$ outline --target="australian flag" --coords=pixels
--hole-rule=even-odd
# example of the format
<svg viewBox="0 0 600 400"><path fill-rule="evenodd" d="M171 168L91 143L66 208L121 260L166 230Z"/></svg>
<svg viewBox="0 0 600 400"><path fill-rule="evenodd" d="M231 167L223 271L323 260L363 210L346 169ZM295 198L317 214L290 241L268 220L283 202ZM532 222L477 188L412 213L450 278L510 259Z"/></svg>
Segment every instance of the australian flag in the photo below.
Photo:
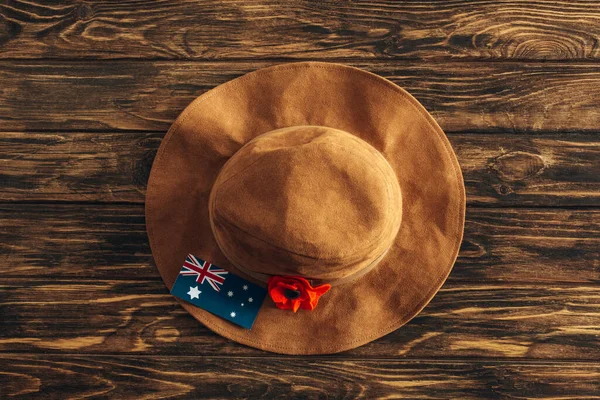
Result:
<svg viewBox="0 0 600 400"><path fill-rule="evenodd" d="M189 254L185 260L171 292L174 296L248 329L251 328L267 293L265 289L208 262Z"/></svg>

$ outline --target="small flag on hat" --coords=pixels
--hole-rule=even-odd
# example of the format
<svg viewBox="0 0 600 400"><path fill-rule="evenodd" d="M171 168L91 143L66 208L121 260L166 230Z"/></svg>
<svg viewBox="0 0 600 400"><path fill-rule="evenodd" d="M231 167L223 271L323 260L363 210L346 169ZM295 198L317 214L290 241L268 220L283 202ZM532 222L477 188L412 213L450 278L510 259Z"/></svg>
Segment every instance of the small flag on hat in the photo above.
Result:
<svg viewBox="0 0 600 400"><path fill-rule="evenodd" d="M251 328L267 293L266 289L261 287L195 256L188 254L174 285L171 290L171 294L185 301L241 326L247 329Z"/></svg>

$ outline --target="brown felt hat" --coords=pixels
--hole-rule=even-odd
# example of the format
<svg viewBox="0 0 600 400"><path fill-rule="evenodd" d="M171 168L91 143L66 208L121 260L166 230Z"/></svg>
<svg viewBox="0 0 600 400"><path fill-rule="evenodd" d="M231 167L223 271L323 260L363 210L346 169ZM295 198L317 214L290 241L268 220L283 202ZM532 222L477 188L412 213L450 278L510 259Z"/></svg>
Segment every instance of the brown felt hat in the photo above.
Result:
<svg viewBox="0 0 600 400"><path fill-rule="evenodd" d="M242 328L181 300L181 305L198 320L218 334L256 348L287 354L316 354L333 353L358 347L397 329L419 313L441 287L455 262L462 238L464 224L465 192L459 164L443 131L421 105L400 87L371 73L343 65L317 62L299 62L262 69L230 81L201 95L188 106L170 128L156 156L147 188L146 211L147 230L155 262L166 285L171 289L188 252L263 286L271 276L302 276L314 284L331 284L331 289L321 297L315 310L283 311L267 296L251 329Z"/></svg>

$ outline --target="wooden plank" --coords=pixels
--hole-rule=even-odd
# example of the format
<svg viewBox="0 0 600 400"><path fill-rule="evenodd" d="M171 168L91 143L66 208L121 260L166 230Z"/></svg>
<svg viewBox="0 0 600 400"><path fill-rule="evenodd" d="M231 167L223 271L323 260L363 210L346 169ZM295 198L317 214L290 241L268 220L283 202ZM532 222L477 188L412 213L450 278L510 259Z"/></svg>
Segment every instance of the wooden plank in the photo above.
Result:
<svg viewBox="0 0 600 400"><path fill-rule="evenodd" d="M246 62L226 63L204 62L161 62L109 61L101 63L41 61L0 62L0 81L5 84L0 92L0 126L3 131L42 130L145 130L166 131L178 114L196 97L209 89L252 70L275 64L271 62ZM597 131L600 121L600 65L591 64L535 63L529 64L448 62L438 63L373 61L348 63L388 78L416 96L433 115L447 132L488 131L492 132Z"/></svg>
<svg viewBox="0 0 600 400"><path fill-rule="evenodd" d="M543 59L566 60L597 59L600 53L597 44L600 39L600 5L595 1L510 0L499 2L465 0L442 2L432 0L415 2L396 2L392 0L363 0L347 2L276 1L204 1L182 0L167 2L146 1L126 2L115 0L87 2L62 1L60 5L35 0L31 1L13 1L0 5L0 58L74 58L101 59L124 58L211 59L267 58L274 57L319 59L328 58L416 58L429 60L447 58L492 59Z"/></svg>
<svg viewBox="0 0 600 400"><path fill-rule="evenodd" d="M9 202L28 201L48 201L121 202L144 203L146 186L155 155L164 134L132 133L36 133L31 132L17 133L6 132L0 134L0 160L2 160L2 169L0 173L0 200Z"/></svg>
<svg viewBox="0 0 600 400"><path fill-rule="evenodd" d="M597 398L600 390L600 366L590 363L503 363L468 361L454 361L344 360L303 359L298 357L278 358L225 358L168 356L162 357L115 357L27 355L2 355L0 359L0 386L8 398L58 398L67 399L101 397L125 399L206 398L332 398L457 398L464 399L487 398L537 398L556 399Z"/></svg>
<svg viewBox="0 0 600 400"><path fill-rule="evenodd" d="M453 134L448 136L459 159L465 183L469 205L498 205L507 206L520 205L543 206L599 206L600 176L600 142L595 134L587 135L562 134L553 135L495 135Z"/></svg>
<svg viewBox="0 0 600 400"><path fill-rule="evenodd" d="M161 281L72 280L14 279L3 277L0 308L0 352L20 352L115 354L265 355L264 353L223 338L211 332L187 314L168 292ZM453 359L463 357L498 359L577 359L598 360L600 356L600 286L565 286L550 282L539 285L523 285L511 282L506 284L446 284L423 312L405 326L376 341L344 353L339 356Z"/></svg>
<svg viewBox="0 0 600 400"><path fill-rule="evenodd" d="M4 261L0 265L0 276L17 278L31 276L45 280L62 279L81 279L85 280L108 279L159 279L154 268L145 230L144 210L142 205L36 205L5 205L0 205L0 252ZM464 239L457 263L450 277L451 282L504 283L599 283L600 237L600 210L589 209L577 210L545 209L488 209L468 208Z"/></svg>
<svg viewBox="0 0 600 400"><path fill-rule="evenodd" d="M151 166L163 134L135 133L57 133L10 132L0 134L0 160L4 161L0 175L0 201L44 201L123 202L142 203ZM449 138L458 156L466 184L468 205L476 205L595 206L600 205L600 176L596 173L600 168L600 142L595 135L556 134L552 135L518 136L507 134L450 134Z"/></svg>

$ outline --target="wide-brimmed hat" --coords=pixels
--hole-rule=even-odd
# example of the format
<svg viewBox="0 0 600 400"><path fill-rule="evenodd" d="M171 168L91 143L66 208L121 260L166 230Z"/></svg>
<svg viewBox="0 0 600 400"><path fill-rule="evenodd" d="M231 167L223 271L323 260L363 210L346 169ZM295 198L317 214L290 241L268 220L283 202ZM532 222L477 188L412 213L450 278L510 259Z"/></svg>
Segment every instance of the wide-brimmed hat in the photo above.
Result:
<svg viewBox="0 0 600 400"><path fill-rule="evenodd" d="M165 284L171 289L189 253L269 289L271 297L267 296L251 329L246 329L183 301L179 302L193 317L223 337L260 349L287 354L316 354L333 353L360 346L395 330L419 313L441 287L456 260L463 234L465 206L465 190L459 165L446 135L418 101L401 88L378 75L343 65L317 62L299 62L257 70L212 89L194 100L174 122L162 143L153 164L146 196L146 225L154 259Z"/></svg>

